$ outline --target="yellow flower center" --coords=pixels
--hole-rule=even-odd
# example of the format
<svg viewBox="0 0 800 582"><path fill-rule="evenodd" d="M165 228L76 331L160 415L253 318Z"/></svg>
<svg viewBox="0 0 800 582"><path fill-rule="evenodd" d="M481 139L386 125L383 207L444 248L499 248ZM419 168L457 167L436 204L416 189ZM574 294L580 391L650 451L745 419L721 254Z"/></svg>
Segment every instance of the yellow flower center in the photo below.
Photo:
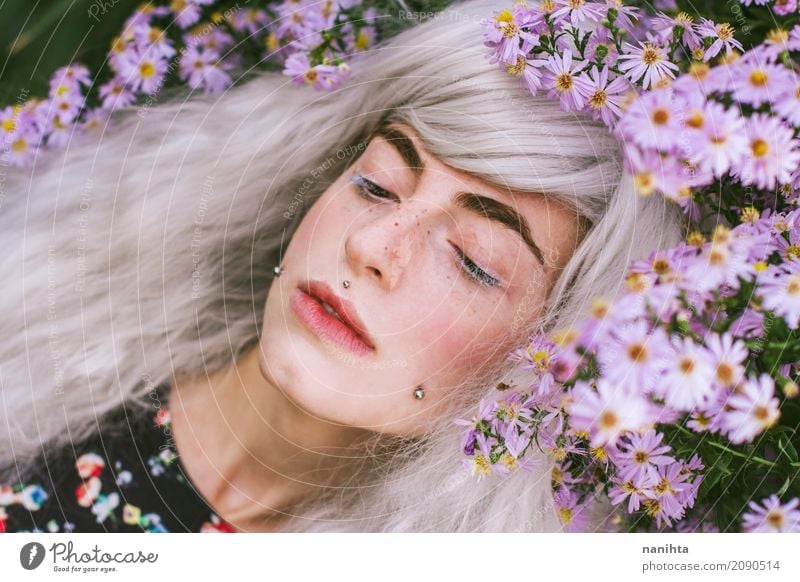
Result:
<svg viewBox="0 0 800 582"><path fill-rule="evenodd" d="M762 87L766 85L768 81L768 75L764 70L760 69L754 69L749 76L749 80L752 85L758 87Z"/></svg>
<svg viewBox="0 0 800 582"><path fill-rule="evenodd" d="M742 222L755 223L759 219L760 215L759 211L753 206L743 208L740 214L740 218Z"/></svg>
<svg viewBox="0 0 800 582"><path fill-rule="evenodd" d="M644 49L642 53L642 58L643 62L647 65L652 65L661 60L661 57L658 52L656 48L650 43L645 43Z"/></svg>
<svg viewBox="0 0 800 582"><path fill-rule="evenodd" d="M555 85L557 90L561 92L567 92L572 88L573 84L573 79L571 75L567 73L562 73L557 76Z"/></svg>
<svg viewBox="0 0 800 582"><path fill-rule="evenodd" d="M717 25L716 29L718 35L721 40L726 41L732 39L734 31L733 27L728 23L722 23Z"/></svg>
<svg viewBox="0 0 800 582"><path fill-rule="evenodd" d="M653 111L652 118L653 122L657 125L664 125L668 123L670 118L669 112L663 108L658 108Z"/></svg>
<svg viewBox="0 0 800 582"><path fill-rule="evenodd" d="M607 99L607 93L603 90L599 88L589 99L589 105L594 109L600 109L606 105Z"/></svg>
<svg viewBox="0 0 800 582"><path fill-rule="evenodd" d="M634 182L640 195L649 195L653 193L655 186L652 173L648 172L639 172L634 177Z"/></svg>
<svg viewBox="0 0 800 582"><path fill-rule="evenodd" d="M617 415L612 411L604 411L601 415L598 423L601 429L609 429L615 427L619 423L619 419Z"/></svg>
<svg viewBox="0 0 800 582"><path fill-rule="evenodd" d="M27 151L28 147L28 143L25 139L21 137L16 140L12 143L11 149L14 151L19 153Z"/></svg>
<svg viewBox="0 0 800 582"><path fill-rule="evenodd" d="M773 510L767 514L766 519L767 523L771 526L777 529L782 529L784 524L784 517L782 512Z"/></svg>
<svg viewBox="0 0 800 582"><path fill-rule="evenodd" d="M757 158L761 158L767 155L769 149L769 145L763 138L757 138L751 142L751 148L753 155Z"/></svg>
<svg viewBox="0 0 800 582"><path fill-rule="evenodd" d="M734 368L729 363L725 362L721 362L717 367L717 377L720 382L725 385L729 384L733 381L734 377Z"/></svg>
<svg viewBox="0 0 800 582"><path fill-rule="evenodd" d="M704 117L701 111L695 111L688 117L686 121L687 125L693 128L698 129L702 127L704 123Z"/></svg>
<svg viewBox="0 0 800 582"><path fill-rule="evenodd" d="M141 76L146 79L151 77L155 74L156 70L154 65L150 62L147 62L140 64L139 69Z"/></svg>

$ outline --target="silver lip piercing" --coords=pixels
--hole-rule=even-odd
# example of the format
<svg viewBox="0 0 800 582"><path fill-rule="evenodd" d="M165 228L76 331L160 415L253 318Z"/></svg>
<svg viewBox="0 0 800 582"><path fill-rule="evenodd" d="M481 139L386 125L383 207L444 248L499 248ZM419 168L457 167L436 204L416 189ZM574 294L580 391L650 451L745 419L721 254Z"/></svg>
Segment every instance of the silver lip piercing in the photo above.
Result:
<svg viewBox="0 0 800 582"><path fill-rule="evenodd" d="M425 394L424 390L420 384L414 391L414 396L417 400L421 400L423 399Z"/></svg>
<svg viewBox="0 0 800 582"><path fill-rule="evenodd" d="M343 283L342 282L344 288L349 288L350 284L351 283L347 280L344 280Z"/></svg>

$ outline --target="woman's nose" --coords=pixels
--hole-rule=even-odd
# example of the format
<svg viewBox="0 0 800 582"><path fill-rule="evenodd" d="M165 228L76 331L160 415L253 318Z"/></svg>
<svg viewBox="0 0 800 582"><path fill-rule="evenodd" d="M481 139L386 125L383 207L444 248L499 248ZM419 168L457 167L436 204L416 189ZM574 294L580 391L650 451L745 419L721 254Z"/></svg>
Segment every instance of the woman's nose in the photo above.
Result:
<svg viewBox="0 0 800 582"><path fill-rule="evenodd" d="M422 213L419 208L411 208L412 204L408 201L402 206L397 206L380 214L369 212L363 222L355 223L345 237L345 253L347 262L355 275L372 278L387 290L392 290L400 283L419 247L420 234L426 229L420 219Z"/></svg>

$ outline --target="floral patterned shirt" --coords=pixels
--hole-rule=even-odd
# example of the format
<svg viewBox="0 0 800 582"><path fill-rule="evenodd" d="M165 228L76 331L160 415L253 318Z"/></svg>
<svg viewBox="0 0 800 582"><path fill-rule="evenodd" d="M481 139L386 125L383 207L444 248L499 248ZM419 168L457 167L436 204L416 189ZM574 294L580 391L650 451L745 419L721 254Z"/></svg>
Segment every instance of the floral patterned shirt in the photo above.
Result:
<svg viewBox="0 0 800 582"><path fill-rule="evenodd" d="M172 436L169 410L166 404L169 384L156 387L153 412L136 418L121 407L108 416L101 431L77 450L70 446L58 452L40 456L37 465L40 469L36 478L24 483L0 483L0 532L236 532L235 528L219 517L191 483L178 456Z"/></svg>

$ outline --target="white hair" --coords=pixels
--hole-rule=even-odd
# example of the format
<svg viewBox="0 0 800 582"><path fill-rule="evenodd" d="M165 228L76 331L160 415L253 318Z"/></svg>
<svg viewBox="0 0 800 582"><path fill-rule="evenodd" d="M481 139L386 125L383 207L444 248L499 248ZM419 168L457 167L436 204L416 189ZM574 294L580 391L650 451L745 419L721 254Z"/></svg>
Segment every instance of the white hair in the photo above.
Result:
<svg viewBox="0 0 800 582"><path fill-rule="evenodd" d="M31 171L11 171L2 186L0 275L4 288L0 301L0 388L2 395L0 466L2 473L23 480L43 448L56 450L94 435L101 416L121 406L147 409L151 388L181 375L206 375L226 367L257 344L263 308L279 254L307 210L363 148L358 149L382 122L399 121L415 128L429 152L447 165L508 189L541 194L576 211L590 227L553 288L538 326L515 330L520 342L533 332L563 328L584 315L593 296L617 297L628 262L677 243L682 237L679 207L658 197L640 198L621 166L621 147L601 123L562 110L556 100L527 92L518 81L487 62L479 21L496 10L496 0L473 0L455 5L352 58L353 77L331 95L291 86L288 78L275 72L260 73L218 97L196 96L123 111L96 140L75 137L67 148L41 155ZM385 449L374 448L363 469L344 486L325 488L293 509L286 531L554 531L562 527L554 509L550 473L552 460L540 452L541 470L477 482L460 467L462 427L452 424L453 417L472 418L479 398L491 397L499 375L512 372L506 359L487 376L475 380L423 439Z"/></svg>

